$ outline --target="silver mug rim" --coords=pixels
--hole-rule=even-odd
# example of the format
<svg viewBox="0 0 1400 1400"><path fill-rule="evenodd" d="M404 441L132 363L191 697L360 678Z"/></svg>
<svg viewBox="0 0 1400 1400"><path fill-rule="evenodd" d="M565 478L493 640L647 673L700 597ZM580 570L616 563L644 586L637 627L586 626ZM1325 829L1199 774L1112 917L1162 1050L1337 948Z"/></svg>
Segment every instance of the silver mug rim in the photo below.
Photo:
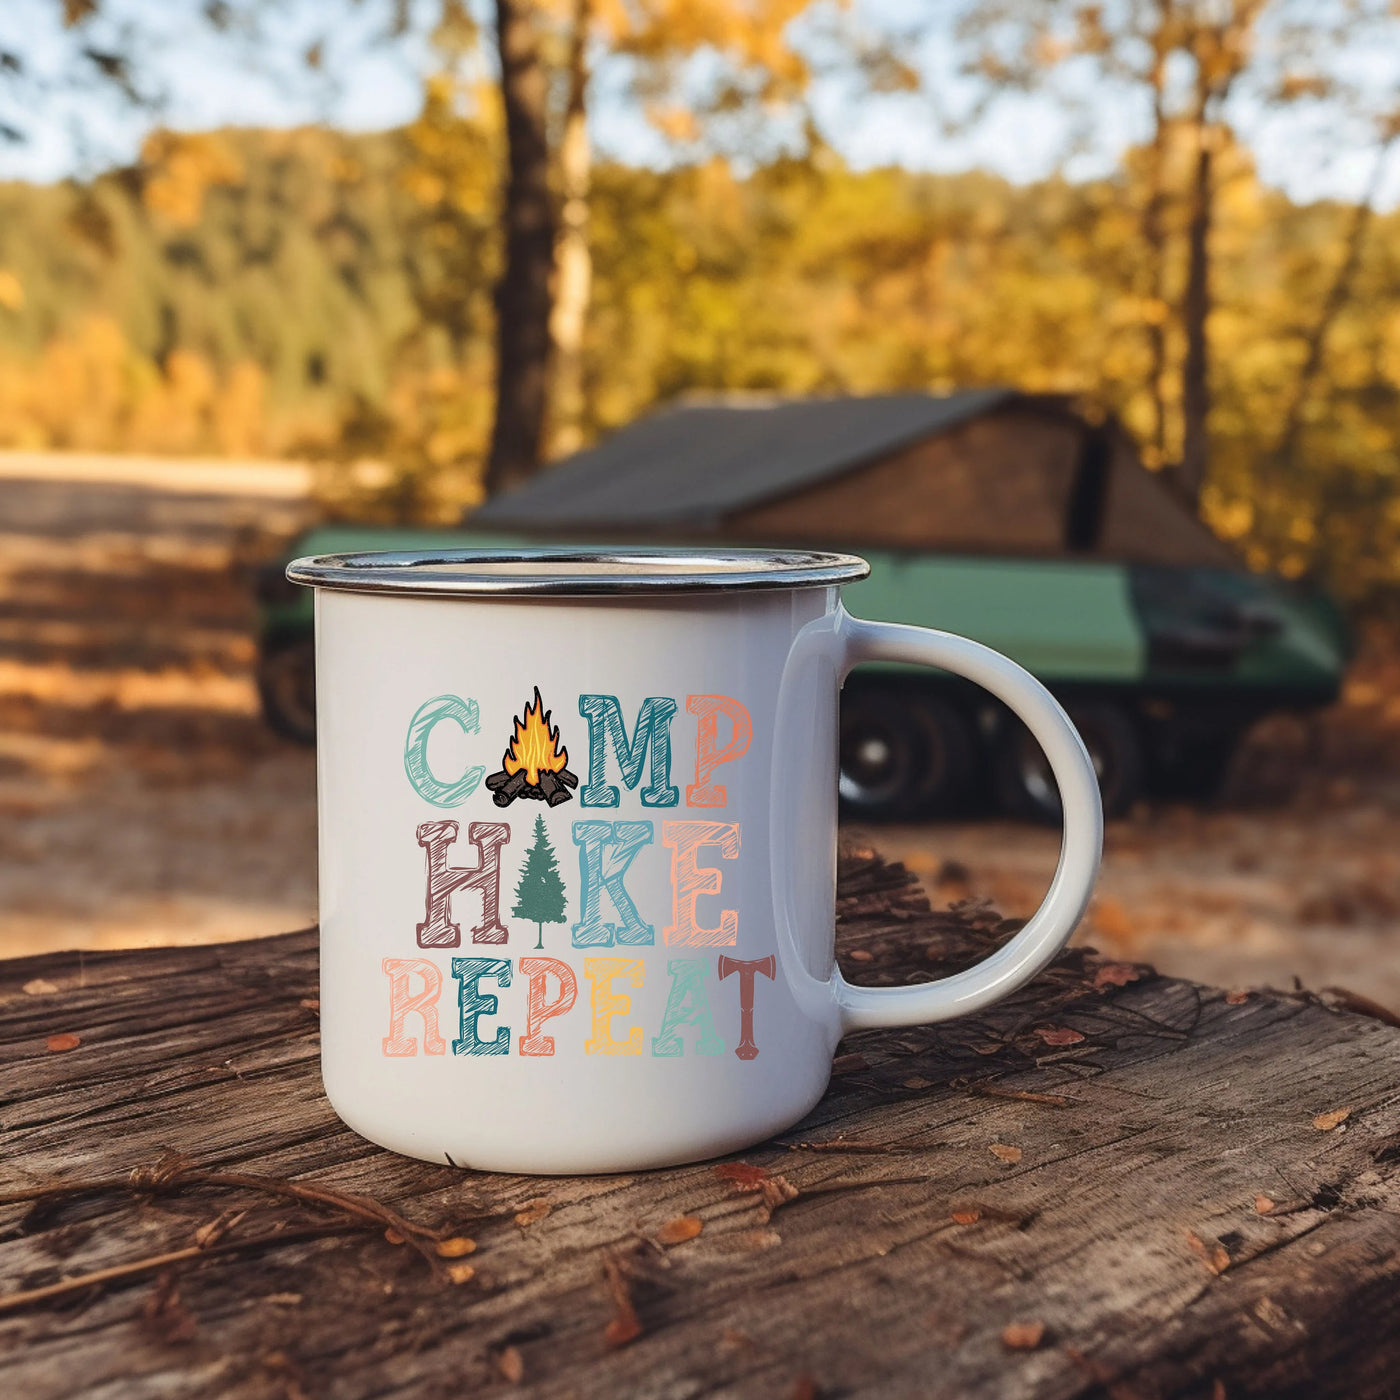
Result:
<svg viewBox="0 0 1400 1400"><path fill-rule="evenodd" d="M855 555L824 551L751 548L581 547L537 546L350 552L298 558L286 567L286 578L299 585L351 592L440 597L475 596L593 596L751 590L841 585L865 578L871 570L867 561Z"/></svg>

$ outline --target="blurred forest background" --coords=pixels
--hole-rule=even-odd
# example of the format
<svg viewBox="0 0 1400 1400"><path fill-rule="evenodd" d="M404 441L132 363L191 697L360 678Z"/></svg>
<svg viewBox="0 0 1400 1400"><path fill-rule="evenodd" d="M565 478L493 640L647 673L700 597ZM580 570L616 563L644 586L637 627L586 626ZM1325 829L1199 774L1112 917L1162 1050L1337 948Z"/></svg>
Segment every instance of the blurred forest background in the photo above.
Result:
<svg viewBox="0 0 1400 1400"><path fill-rule="evenodd" d="M255 680L257 621L248 567L274 557L317 515L441 523L658 403L689 393L857 393L999 384L1078 395L1088 413L1121 416L1145 455L1253 565L1322 580L1367 621L1340 704L1315 719L1280 717L1251 738L1223 798L1210 809L1144 803L1110 826L1103 879L1081 935L1107 951L1220 984L1348 984L1400 1009L1400 211L1400 7L1392 0L0 0L0 953L258 936L316 919L314 761L262 723ZM994 820L851 831L911 865L937 900L988 899L1009 916L1031 913L1056 866L1056 832Z"/></svg>
<svg viewBox="0 0 1400 1400"><path fill-rule="evenodd" d="M1253 565L1318 576L1355 603L1384 597L1400 580L1400 212L1379 207L1400 122L1400 87L1367 56L1400 53L1400 21L1390 0L993 0L979 5L859 6L791 0L504 0L480 16L457 0L419 4L329 0L314 8L327 31L358 16L366 45L420 44L423 101L416 119L398 129L356 134L321 127L148 131L136 162L81 178L0 184L0 447L307 457L322 464L321 495L332 514L449 521L484 494L677 394L702 390L838 393L999 383L1078 394L1095 411L1116 413ZM818 83L838 83L852 103L905 95L899 122L938 132L976 127L1007 94L1031 94L1063 122L1062 169L1035 180L851 166L824 137L811 105ZM147 103L142 53L164 10L108 0L23 0L62 12L70 87L102 86ZM1360 198L1299 200L1260 179L1238 115L1291 111L1332 132L1338 158L1365 164ZM255 64L317 74L333 61L329 37L292 49L268 27L277 6L231 1L176 8ZM589 151L590 77L622 62L628 120L648 124L662 158L639 164ZM27 140L37 65L15 33L0 51L0 100L11 140ZM953 115L930 76L909 60L938 12L964 99ZM1075 179L1076 159L1128 111L1142 139L1122 142L1111 168Z"/></svg>

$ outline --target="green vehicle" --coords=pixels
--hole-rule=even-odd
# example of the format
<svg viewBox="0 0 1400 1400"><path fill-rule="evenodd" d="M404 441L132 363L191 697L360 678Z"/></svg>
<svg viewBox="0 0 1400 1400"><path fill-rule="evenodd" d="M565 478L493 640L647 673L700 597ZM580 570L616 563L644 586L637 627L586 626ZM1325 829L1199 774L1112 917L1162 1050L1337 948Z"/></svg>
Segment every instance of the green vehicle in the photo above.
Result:
<svg viewBox="0 0 1400 1400"><path fill-rule="evenodd" d="M1089 424L1068 402L993 390L955 395L685 405L652 415L491 502L456 531L327 526L303 536L288 556L381 549L444 549L554 542L820 545L858 552L871 562L871 577L844 592L856 615L941 628L977 639L1013 658L1040 678L1064 703L1091 749L1109 815L1120 815L1144 794L1203 800L1215 792L1245 731L1265 714L1318 708L1336 699L1350 651L1350 636L1336 604L1318 591L1247 571L1138 461L1130 439L1115 424ZM950 814L981 802L1022 817L1053 819L1059 799L1039 749L1004 707L965 681L921 670L884 666L858 669L842 695L840 790L847 813L877 820ZM315 738L311 598L282 581L280 563L265 572L261 593L260 689L268 722L294 739Z"/></svg>

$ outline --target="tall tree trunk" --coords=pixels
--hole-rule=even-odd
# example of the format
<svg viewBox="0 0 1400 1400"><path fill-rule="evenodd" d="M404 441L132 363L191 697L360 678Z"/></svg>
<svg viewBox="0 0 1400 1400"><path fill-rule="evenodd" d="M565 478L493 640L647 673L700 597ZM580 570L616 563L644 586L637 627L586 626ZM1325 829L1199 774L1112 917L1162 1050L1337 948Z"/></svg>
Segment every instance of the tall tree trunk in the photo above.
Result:
<svg viewBox="0 0 1400 1400"><path fill-rule="evenodd" d="M1183 445L1178 481L1191 505L1198 505L1207 474L1209 451L1207 431L1210 406L1208 321L1211 309L1210 246L1214 192L1214 133L1209 117L1208 98L1203 93L1196 115L1197 150L1192 181L1190 217L1188 227L1188 267L1181 314L1186 343L1182 388Z"/></svg>
<svg viewBox="0 0 1400 1400"><path fill-rule="evenodd" d="M1150 308L1146 322L1152 416L1150 443L1155 466L1161 466L1167 459L1167 415L1166 398L1167 342L1165 197L1168 135L1168 118L1165 108L1165 90L1170 43L1169 29L1173 0L1158 0L1156 32L1153 37L1153 59L1149 75L1152 93L1153 125L1149 154L1149 189L1142 220L1143 239L1149 260L1147 286Z"/></svg>
<svg viewBox="0 0 1400 1400"><path fill-rule="evenodd" d="M531 0L496 0L497 33L508 150L508 169L503 212L506 262L495 292L497 327L496 406L485 484L489 495L524 484L538 467L547 400L550 342L551 279L554 235L548 176L547 78L540 54Z"/></svg>
<svg viewBox="0 0 1400 1400"><path fill-rule="evenodd" d="M1294 471L1306 411L1322 367L1327 338L1334 323L1348 301L1390 152L1400 137L1400 124L1389 132L1378 152L1367 189L1362 200L1353 210L1345 238L1343 255L1308 338L1306 354L1291 395L1277 454L1279 469L1286 476Z"/></svg>
<svg viewBox="0 0 1400 1400"><path fill-rule="evenodd" d="M1209 469L1210 355L1208 324L1212 308L1210 249L1215 199L1215 157L1226 136L1225 107L1234 83L1249 62L1255 28L1269 0L1224 0L1207 8L1224 13L1223 19L1197 26L1189 44L1196 64L1193 122L1196 144L1188 235L1188 269L1181 313L1186 342L1182 390L1183 446L1178 479L1186 497L1198 507Z"/></svg>
<svg viewBox="0 0 1400 1400"><path fill-rule="evenodd" d="M556 455L570 454L582 445L585 402L583 379L583 343L591 292L592 265L588 239L589 203L591 188L591 151L587 126L588 44L591 0L574 0L569 57L569 83L560 161L563 199L561 225L555 258L556 288L551 328L554 350L551 451Z"/></svg>

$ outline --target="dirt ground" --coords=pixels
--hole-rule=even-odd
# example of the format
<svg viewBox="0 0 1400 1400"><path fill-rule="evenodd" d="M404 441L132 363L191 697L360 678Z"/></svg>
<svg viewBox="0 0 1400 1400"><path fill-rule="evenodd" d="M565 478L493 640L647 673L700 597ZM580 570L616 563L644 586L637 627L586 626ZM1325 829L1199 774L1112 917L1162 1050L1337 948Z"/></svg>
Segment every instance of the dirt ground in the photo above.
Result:
<svg viewBox="0 0 1400 1400"><path fill-rule="evenodd" d="M299 469L0 455L0 954L245 938L306 925L315 920L315 770L311 754L274 737L258 719L248 565L271 554L310 514ZM1080 937L1109 952L1220 985L1343 985L1400 1012L1400 659L1371 639L1337 708L1313 722L1272 721L1251 738L1221 802L1211 810L1148 806L1109 829L1101 889ZM999 821L860 829L853 835L912 865L936 902L988 897L1008 915L1028 915L1051 877L1059 844L1056 833Z"/></svg>
<svg viewBox="0 0 1400 1400"><path fill-rule="evenodd" d="M0 950L9 955L58 948L95 948L248 937L306 925L315 919L314 763L311 754L275 739L260 722L253 680L253 610L245 567L274 549L307 517L306 482L288 471L55 458L0 454Z"/></svg>

